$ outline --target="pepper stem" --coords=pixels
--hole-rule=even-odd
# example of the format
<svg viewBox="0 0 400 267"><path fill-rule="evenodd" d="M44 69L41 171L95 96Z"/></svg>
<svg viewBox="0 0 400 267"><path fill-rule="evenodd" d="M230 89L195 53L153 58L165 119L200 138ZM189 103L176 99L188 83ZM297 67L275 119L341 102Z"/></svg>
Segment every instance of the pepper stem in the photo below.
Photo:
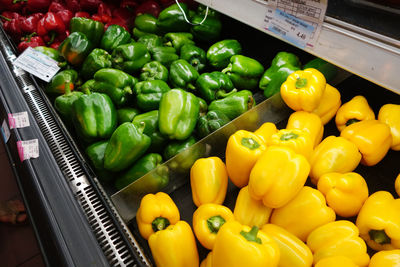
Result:
<svg viewBox="0 0 400 267"><path fill-rule="evenodd" d="M218 215L214 216L213 216L207 219L207 225L211 233L218 233L218 232L222 225L226 222L224 218L222 216Z"/></svg>
<svg viewBox="0 0 400 267"><path fill-rule="evenodd" d="M130 86L125 86L127 87L124 87L123 91L128 94L132 94L132 90Z"/></svg>
<svg viewBox="0 0 400 267"><path fill-rule="evenodd" d="M0 18L7 21L10 21L13 20L2 15L0 15Z"/></svg>
<svg viewBox="0 0 400 267"><path fill-rule="evenodd" d="M307 79L303 78L297 78L295 85L297 89L299 89L304 88L307 84Z"/></svg>
<svg viewBox="0 0 400 267"><path fill-rule="evenodd" d="M236 88L234 89L229 92L223 91L225 90L218 90L215 96L216 96L216 99L223 98L224 98L238 91L237 90Z"/></svg>
<svg viewBox="0 0 400 267"><path fill-rule="evenodd" d="M55 32L51 32L50 39L49 43L48 41L47 44L47 45L51 45L54 41L56 34Z"/></svg>
<svg viewBox="0 0 400 267"><path fill-rule="evenodd" d="M293 139L297 139L299 136L298 134L291 132L290 133L286 133L281 136L280 139L281 141L285 141Z"/></svg>
<svg viewBox="0 0 400 267"><path fill-rule="evenodd" d="M228 72L232 70L232 64L230 63L227 67L220 71L223 73L224 73Z"/></svg>
<svg viewBox="0 0 400 267"><path fill-rule="evenodd" d="M251 230L249 232L241 231L240 234L247 240L251 242L255 242L259 244L263 244L262 243L261 239L257 237L257 232L258 234L259 228L257 226L253 226Z"/></svg>
<svg viewBox="0 0 400 267"><path fill-rule="evenodd" d="M242 138L241 140L241 144L246 147L252 150L256 149L260 147L260 144L252 138Z"/></svg>
<svg viewBox="0 0 400 267"><path fill-rule="evenodd" d="M163 230L169 226L170 224L169 220L163 217L157 217L157 218L153 220L152 224L152 228L154 232L160 231Z"/></svg>
<svg viewBox="0 0 400 267"><path fill-rule="evenodd" d="M360 120L353 118L354 119L349 119L346 123L345 125L348 126L357 122L360 122Z"/></svg>
<svg viewBox="0 0 400 267"><path fill-rule="evenodd" d="M196 88L193 84L189 83L188 85L187 83L187 89L191 90L195 90Z"/></svg>
<svg viewBox="0 0 400 267"><path fill-rule="evenodd" d="M372 240L377 243L381 245L388 244L392 243L391 242L391 239L386 233L384 230L370 230L369 233L368 233L371 239Z"/></svg>

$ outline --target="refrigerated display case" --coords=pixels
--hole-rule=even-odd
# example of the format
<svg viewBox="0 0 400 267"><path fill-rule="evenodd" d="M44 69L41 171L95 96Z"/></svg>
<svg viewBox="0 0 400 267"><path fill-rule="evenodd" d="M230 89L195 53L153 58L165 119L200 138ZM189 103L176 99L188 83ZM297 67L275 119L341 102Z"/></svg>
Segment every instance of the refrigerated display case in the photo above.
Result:
<svg viewBox="0 0 400 267"><path fill-rule="evenodd" d="M2 76L0 83L1 114L0 121L6 139L6 148L43 255L43 259L48 266L147 266L154 265L147 243L139 236L134 216L141 194L127 197L126 189L118 192L110 186L99 181L87 161L77 139L65 126L54 109L50 100L43 92L43 82L12 64L17 56L14 46L1 28L0 35L0 72ZM355 1L331 1L328 6L320 34L314 47L301 48L268 31L263 24L267 1L255 0L196 0L222 13L223 29L222 38L234 38L243 44L243 54L258 60L267 67L278 51L285 51L297 54L303 63L317 56L342 68L333 82L342 93L342 104L358 94L366 96L375 112L385 103L400 103L400 78L397 72L400 68L400 36L396 21L398 14L385 10L376 10L363 6L357 6ZM261 93L255 93L257 106L195 145L203 147L206 155L217 155L223 157L227 137L237 129L255 130L262 122L271 121L283 127L290 112L278 95L266 100ZM365 176L373 191L385 189L395 194L392 181L399 171L395 163L400 159L399 152L390 151L383 161L375 167L360 166L357 170ZM171 170L173 159L165 164L170 168L171 182L163 191L169 192L181 211L182 219L190 222L195 207L191 200L190 187L187 181L188 173ZM39 157L21 161L17 141L27 141L37 139L39 146ZM6 122L9 113L28 112L30 127L9 130ZM232 209L238 190L234 186L230 185L225 204ZM326 134L337 134L333 121L326 125ZM207 251L198 245L201 258L205 257Z"/></svg>

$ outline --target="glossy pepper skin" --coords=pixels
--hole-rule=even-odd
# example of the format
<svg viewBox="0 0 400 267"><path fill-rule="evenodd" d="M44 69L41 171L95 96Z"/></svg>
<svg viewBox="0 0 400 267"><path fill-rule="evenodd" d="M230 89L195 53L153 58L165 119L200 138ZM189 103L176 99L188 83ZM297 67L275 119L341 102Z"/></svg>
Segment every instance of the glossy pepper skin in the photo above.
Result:
<svg viewBox="0 0 400 267"><path fill-rule="evenodd" d="M162 10L159 15L157 21L156 26L157 24L158 28L165 32L187 32L190 28L190 24L187 23L181 10L177 4L173 4L168 7ZM185 14L189 14L187 5L184 3L180 3L180 6L183 10Z"/></svg>
<svg viewBox="0 0 400 267"><path fill-rule="evenodd" d="M185 89L195 90L195 86L194 85L199 75L198 71L184 59L179 59L173 62L172 61L169 71L170 71L169 76L169 80L172 86L175 87Z"/></svg>
<svg viewBox="0 0 400 267"><path fill-rule="evenodd" d="M107 183L108 182L112 181L114 177L114 174L104 169L104 155L106 148L108 144L108 140L102 140L104 141L99 141L92 144L85 149L85 153L89 160L89 162L94 169L96 173L96 174L100 180Z"/></svg>
<svg viewBox="0 0 400 267"><path fill-rule="evenodd" d="M58 49L67 62L74 66L78 66L82 64L93 48L93 44L91 42L83 33L79 32L73 32L61 43Z"/></svg>
<svg viewBox="0 0 400 267"><path fill-rule="evenodd" d="M287 147L269 146L259 158L256 162L251 171L248 185L250 194L255 200L261 200L265 206L272 208L279 208L287 204L290 200L294 198L304 185L308 177L310 166L306 158L302 155Z"/></svg>
<svg viewBox="0 0 400 267"><path fill-rule="evenodd" d="M53 43L54 39L58 36L62 36L66 33L67 27L64 23L62 19L53 12L48 12L38 21L37 26L36 33L40 36L49 44Z"/></svg>
<svg viewBox="0 0 400 267"><path fill-rule="evenodd" d="M308 132L313 144L313 148L317 146L321 141L323 136L324 130L324 126L319 116L315 114L304 111L297 111L292 113L289 117L288 122L285 129L297 129L302 130Z"/></svg>
<svg viewBox="0 0 400 267"><path fill-rule="evenodd" d="M257 226L250 227L243 225L235 221L229 221L223 225L220 229L214 244L212 255L212 266L227 267L251 266L255 267L278 266L280 256L279 249L275 242L267 235L263 232L259 230Z"/></svg>
<svg viewBox="0 0 400 267"><path fill-rule="evenodd" d="M203 14L196 14L191 18L191 22L194 24L199 24L197 25L192 25L190 29L190 31L193 35L195 40L197 40L203 42L213 42L219 39L222 29L222 23L220 19L218 17L214 16L207 16L205 20L203 22L204 16ZM199 23L202 22L201 24Z"/></svg>
<svg viewBox="0 0 400 267"><path fill-rule="evenodd" d="M162 80L146 80L148 81L143 81L136 83L134 88L134 92L136 96L136 103L139 108L145 111L148 111L158 109L161 99L164 94L170 90L170 88L166 82Z"/></svg>
<svg viewBox="0 0 400 267"><path fill-rule="evenodd" d="M341 136L349 140L355 144L358 148L362 155L361 164L368 166L372 166L377 164L382 160L389 150L392 143L392 138L389 125L388 125L377 120L365 120L352 124L341 131L340 137Z"/></svg>
<svg viewBox="0 0 400 267"><path fill-rule="evenodd" d="M204 98L208 103L216 99L223 98L227 96L231 93L238 91L235 90L233 84L228 75L217 71L209 73L202 73L196 81L196 89L202 98Z"/></svg>
<svg viewBox="0 0 400 267"><path fill-rule="evenodd" d="M99 45L103 35L104 31L104 24L101 22L93 20L88 18L80 17L73 17L70 22L70 28L69 28L71 33L76 32L80 32L84 34L90 41L95 47Z"/></svg>
<svg viewBox="0 0 400 267"><path fill-rule="evenodd" d="M180 54L180 58L185 60L188 62L199 72L203 71L205 69L207 61L206 56L206 52L201 48L192 44L186 44L181 47Z"/></svg>
<svg viewBox="0 0 400 267"><path fill-rule="evenodd" d="M67 65L63 58L60 54L58 50L50 47L42 46L38 46L34 48L36 50L57 61L58 62L58 66L62 69L66 67Z"/></svg>
<svg viewBox="0 0 400 267"><path fill-rule="evenodd" d="M343 256L332 256L334 257L329 257L321 259L315 266L316 267L334 267L338 266L345 267L360 267L354 263L350 258Z"/></svg>
<svg viewBox="0 0 400 267"><path fill-rule="evenodd" d="M344 256L350 258L357 266L364 267L368 266L370 258L367 252L367 247L363 239L359 237L359 231L355 224L346 220L340 220L331 222L321 226L312 231L308 236L307 241L307 246L310 248L314 255L314 264L318 263L321 259L334 256Z"/></svg>
<svg viewBox="0 0 400 267"><path fill-rule="evenodd" d="M100 48L101 48L111 53L117 46L129 43L131 42L131 37L129 32L119 25L115 24L111 25L110 25L104 33L100 42Z"/></svg>
<svg viewBox="0 0 400 267"><path fill-rule="evenodd" d="M165 34L163 38L164 44L166 46L170 46L175 48L178 53L179 53L182 47L187 44L191 44L194 45L193 36L191 33L185 32L170 32L166 34Z"/></svg>
<svg viewBox="0 0 400 267"><path fill-rule="evenodd" d="M161 32L160 31L157 25L157 19L154 15L146 13L144 13L137 16L136 16L134 24L137 29L141 31L147 33L158 34Z"/></svg>
<svg viewBox="0 0 400 267"><path fill-rule="evenodd" d="M273 211L270 219L270 223L275 224L286 229L304 242L306 241L309 234L315 229L327 223L335 221L336 215L332 208L327 206L323 194L316 189L314 189L308 186L304 186L296 196L288 203L284 206Z"/></svg>
<svg viewBox="0 0 400 267"><path fill-rule="evenodd" d="M228 66L230 59L233 55L237 55L241 54L242 50L242 46L237 40L233 39L226 39L217 42L210 46L206 53L208 64L217 70L221 70Z"/></svg>
<svg viewBox="0 0 400 267"><path fill-rule="evenodd" d="M235 92L229 95L224 98L215 100L211 102L208 108L209 111L219 111L226 115L228 118L232 120L254 107L256 103L255 102L252 92L248 90L240 90L242 91Z"/></svg>
<svg viewBox="0 0 400 267"><path fill-rule="evenodd" d="M280 258L278 266L285 267L307 267L312 266L313 260L313 255L311 251L306 244L294 235L289 232L283 228L273 224L265 224L261 229L262 231L274 240L279 248L280 254Z"/></svg>
<svg viewBox="0 0 400 267"><path fill-rule="evenodd" d="M391 149L396 151L400 151L400 105L396 104L384 104L380 109L378 115L378 120L388 125L390 128L391 133L392 137L392 142Z"/></svg>
<svg viewBox="0 0 400 267"><path fill-rule="evenodd" d="M75 83L77 82L78 78L78 74L75 70L71 69L69 70L64 70L56 74L51 80L49 84L47 84L45 89L46 93L54 95L59 95L63 94L67 92L67 90L72 91L75 89Z"/></svg>
<svg viewBox="0 0 400 267"><path fill-rule="evenodd" d="M320 117L322 122L324 125L328 123L336 114L341 105L341 95L339 91L335 88L332 86L326 83L326 87L321 100L320 103L317 108L312 111L312 112Z"/></svg>
<svg viewBox="0 0 400 267"><path fill-rule="evenodd" d="M200 265L200 267L212 267L212 251L210 251L207 255L207 257L203 259Z"/></svg>
<svg viewBox="0 0 400 267"><path fill-rule="evenodd" d="M230 179L236 186L241 188L247 185L249 180L251 170L256 162L260 157L265 150L266 150L266 146L262 140L258 136L251 132L244 130L237 130L234 134L230 136L227 143L225 155L228 174Z"/></svg>
<svg viewBox="0 0 400 267"><path fill-rule="evenodd" d="M230 122L230 119L220 111L214 111L208 111L207 114L199 117L196 128L197 135L202 138L208 135Z"/></svg>
<svg viewBox="0 0 400 267"><path fill-rule="evenodd" d="M303 155L307 160L310 159L313 149L313 141L310 136L309 133L304 130L296 129L282 129L273 134L272 134L267 144L270 145L287 147L291 149L296 153Z"/></svg>
<svg viewBox="0 0 400 267"><path fill-rule="evenodd" d="M112 54L113 67L122 70L127 73L132 74L138 73L144 65L150 61L151 57L145 45L141 43L135 42L137 43L131 43L117 46L113 51Z"/></svg>
<svg viewBox="0 0 400 267"><path fill-rule="evenodd" d="M66 87L65 88L65 93L55 98L54 103L54 107L58 112L64 121L72 125L73 119L72 121L73 108L73 104L79 97L83 95L83 93L79 91L71 91L70 87L68 86Z"/></svg>
<svg viewBox="0 0 400 267"><path fill-rule="evenodd" d="M369 247L376 251L385 250L400 249L400 199L394 199L390 193L386 191L379 191L369 196L369 197L365 202L360 211L357 217L356 224L360 232L360 236L364 239Z"/></svg>
<svg viewBox="0 0 400 267"><path fill-rule="evenodd" d="M173 62L179 59L179 55L176 53L176 49L172 47L155 47L150 50L153 61L154 60L159 62L168 68L169 68L172 63Z"/></svg>
<svg viewBox="0 0 400 267"><path fill-rule="evenodd" d="M99 70L105 68L111 68L112 66L111 55L105 50L98 48L93 49L83 62L80 74L83 78L87 80L92 79L95 73Z"/></svg>
<svg viewBox="0 0 400 267"><path fill-rule="evenodd" d="M234 219L232 212L229 208L218 204L212 203L203 204L197 208L193 214L193 228L195 235L204 248L212 250L218 232L221 227L225 223Z"/></svg>
<svg viewBox="0 0 400 267"><path fill-rule="evenodd" d="M313 184L317 184L319 179L322 175L327 173L334 172L344 173L353 171L359 164L361 159L361 154L358 150L357 146L343 137L328 136L315 148L312 154L310 161L311 166L310 177Z"/></svg>
<svg viewBox="0 0 400 267"><path fill-rule="evenodd" d="M140 112L138 109L129 107L124 107L117 110L118 124L119 125L126 122L131 122L136 115L140 114Z"/></svg>
<svg viewBox="0 0 400 267"><path fill-rule="evenodd" d="M398 196L400 197L400 172L399 175L396 177L395 182L395 190Z"/></svg>
<svg viewBox="0 0 400 267"><path fill-rule="evenodd" d="M264 144L268 144L269 141L272 135L279 131L278 130L275 124L271 122L264 122L254 133L261 138L264 142Z"/></svg>
<svg viewBox="0 0 400 267"><path fill-rule="evenodd" d="M44 46L45 44L43 40L40 36L33 36L29 35L27 36L22 38L20 43L18 44L17 48L18 52L22 53L23 51L29 47L33 47L32 48L39 46Z"/></svg>
<svg viewBox="0 0 400 267"><path fill-rule="evenodd" d="M307 62L303 67L303 69L312 68L319 70L325 77L328 84L329 83L336 77L336 76L338 69L336 66L320 58L315 58Z"/></svg>
<svg viewBox="0 0 400 267"><path fill-rule="evenodd" d="M289 75L286 80L281 86L280 93L281 91L281 96L285 103L292 109L296 111L302 110L310 112L317 108L321 100L326 87L326 80L322 73L315 69L310 68L304 70L296 71Z"/></svg>
<svg viewBox="0 0 400 267"><path fill-rule="evenodd" d="M190 136L190 137L184 140L182 140L170 142L168 144L165 148L163 153L163 157L167 160L173 157L181 152L185 150L196 143L196 139L194 136ZM191 167L194 162L191 163L189 167Z"/></svg>
<svg viewBox="0 0 400 267"><path fill-rule="evenodd" d="M181 89L172 89L164 94L160 101L159 110L159 128L161 133L167 136L171 139L183 140L189 137L192 133L196 125L199 115L200 110L198 98L192 94Z"/></svg>
<svg viewBox="0 0 400 267"><path fill-rule="evenodd" d="M150 51L152 48L157 47L163 46L163 40L160 36L153 34L146 34L142 36L140 36L137 40L137 42L142 43L147 46L145 47Z"/></svg>
<svg viewBox="0 0 400 267"><path fill-rule="evenodd" d="M165 82L167 82L168 81L169 73L168 69L158 61L151 61L147 63L141 68L140 78L141 81L156 80L161 80Z"/></svg>
<svg viewBox="0 0 400 267"><path fill-rule="evenodd" d="M228 174L225 165L221 159L217 157L210 157L208 158L201 158L195 161L193 165L190 170L190 181L193 203L198 207L204 204L210 203L219 204L223 204L227 190L228 180Z"/></svg>
<svg viewBox="0 0 400 267"><path fill-rule="evenodd" d="M359 95L354 97L349 101L345 103L338 109L336 114L335 121L337 127L340 132L346 127L353 123L365 120L375 120L375 115L373 111L369 105L366 98L363 96Z"/></svg>
<svg viewBox="0 0 400 267"><path fill-rule="evenodd" d="M226 68L220 71L227 74L231 80L235 87L235 88L240 89L252 90L258 87L259 80L264 71L264 68L261 63L256 60L252 58L241 55L234 55L230 58L230 62Z"/></svg>
<svg viewBox="0 0 400 267"><path fill-rule="evenodd" d="M398 266L400 263L400 249L395 250L381 251L374 254L371 258L370 262L369 267L377 267L394 266Z"/></svg>

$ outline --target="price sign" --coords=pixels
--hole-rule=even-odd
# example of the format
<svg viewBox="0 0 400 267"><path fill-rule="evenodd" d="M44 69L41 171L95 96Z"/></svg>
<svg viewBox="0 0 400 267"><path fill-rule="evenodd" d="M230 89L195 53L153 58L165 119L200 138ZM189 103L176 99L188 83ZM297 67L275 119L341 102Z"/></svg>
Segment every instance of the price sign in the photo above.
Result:
<svg viewBox="0 0 400 267"><path fill-rule="evenodd" d="M31 139L33 140L23 141L19 141L17 142L17 146L19 157L21 161L21 162L27 159L34 158L38 158L39 156L39 150L38 139Z"/></svg>
<svg viewBox="0 0 400 267"><path fill-rule="evenodd" d="M19 128L29 127L30 125L28 114L26 111L25 112L13 113L8 114L8 118L10 129Z"/></svg>
<svg viewBox="0 0 400 267"><path fill-rule="evenodd" d="M5 143L7 143L10 137L10 131L7 124L6 120L3 120L2 127L1 125L1 130L3 137Z"/></svg>

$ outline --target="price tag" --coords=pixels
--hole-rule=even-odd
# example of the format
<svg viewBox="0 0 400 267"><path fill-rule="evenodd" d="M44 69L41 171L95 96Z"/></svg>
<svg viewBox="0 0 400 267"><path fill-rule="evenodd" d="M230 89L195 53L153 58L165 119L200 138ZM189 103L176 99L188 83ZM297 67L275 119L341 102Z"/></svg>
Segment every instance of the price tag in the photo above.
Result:
<svg viewBox="0 0 400 267"><path fill-rule="evenodd" d="M29 47L12 63L16 66L47 82L49 82L54 75L59 71L58 62L54 60L46 55L30 47Z"/></svg>
<svg viewBox="0 0 400 267"><path fill-rule="evenodd" d="M28 114L26 111L25 112L13 113L8 114L8 118L10 129L19 128L29 127L30 125Z"/></svg>
<svg viewBox="0 0 400 267"><path fill-rule="evenodd" d="M10 133L6 120L3 120L1 128L1 130L3 137L5 143L7 143L10 137Z"/></svg>
<svg viewBox="0 0 400 267"><path fill-rule="evenodd" d="M34 158L38 158L39 156L39 150L38 139L31 139L33 140L23 141L19 141L17 142L17 146L19 157L21 161L21 162L27 159Z"/></svg>

